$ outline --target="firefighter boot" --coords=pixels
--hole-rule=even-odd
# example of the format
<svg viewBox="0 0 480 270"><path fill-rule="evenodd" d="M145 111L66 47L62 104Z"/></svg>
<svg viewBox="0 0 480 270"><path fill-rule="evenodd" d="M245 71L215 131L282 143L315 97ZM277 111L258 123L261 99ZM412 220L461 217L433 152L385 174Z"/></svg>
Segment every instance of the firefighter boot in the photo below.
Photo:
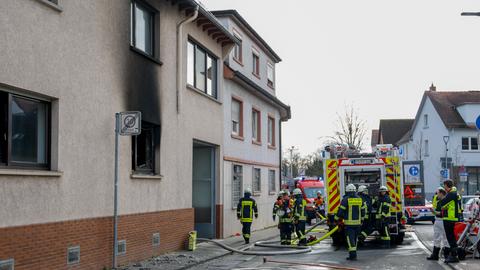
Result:
<svg viewBox="0 0 480 270"><path fill-rule="evenodd" d="M448 256L450 252L450 248L448 247L443 247L442 251L443 250L442 254L443 252L443 257L446 259Z"/></svg>
<svg viewBox="0 0 480 270"><path fill-rule="evenodd" d="M457 254L457 248L452 248L450 251L450 253L444 262L448 264L449 263L455 263L459 262L459 260Z"/></svg>
<svg viewBox="0 0 480 270"><path fill-rule="evenodd" d="M349 253L349 257L345 258L348 260L354 261L357 260L357 256L356 251L350 251Z"/></svg>
<svg viewBox="0 0 480 270"><path fill-rule="evenodd" d="M428 257L427 256L427 260L437 260L439 259L439 255L440 249L439 247L434 247L432 254Z"/></svg>

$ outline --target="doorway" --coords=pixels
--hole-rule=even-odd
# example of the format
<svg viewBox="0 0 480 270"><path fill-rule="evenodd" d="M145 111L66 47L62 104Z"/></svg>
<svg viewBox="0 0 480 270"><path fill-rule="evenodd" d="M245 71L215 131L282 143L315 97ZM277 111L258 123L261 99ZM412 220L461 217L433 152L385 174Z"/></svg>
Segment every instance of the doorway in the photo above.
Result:
<svg viewBox="0 0 480 270"><path fill-rule="evenodd" d="M215 238L215 174L216 170L215 151L215 147L210 145L198 142L194 142L193 149L192 185L192 206L194 209L194 226L198 237L205 238Z"/></svg>

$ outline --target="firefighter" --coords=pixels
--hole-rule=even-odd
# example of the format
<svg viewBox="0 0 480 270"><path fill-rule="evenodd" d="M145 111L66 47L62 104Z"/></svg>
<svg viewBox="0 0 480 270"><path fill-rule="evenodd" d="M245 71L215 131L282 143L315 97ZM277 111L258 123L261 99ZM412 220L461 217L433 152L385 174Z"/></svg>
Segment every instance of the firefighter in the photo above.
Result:
<svg viewBox="0 0 480 270"><path fill-rule="evenodd" d="M320 218L324 219L325 217L325 206L324 199L322 195L321 191L317 191L317 196L314 201L315 205L315 209L320 216Z"/></svg>
<svg viewBox="0 0 480 270"><path fill-rule="evenodd" d="M354 184L349 184L346 188L346 193L341 202L341 204L335 217L335 222L338 224L342 223L343 219L344 228L346 236L346 240L349 253L349 257L347 257L347 260L357 260L357 254L356 252L357 248L357 238L360 231L362 220L364 213L363 203L362 199L355 194L356 188Z"/></svg>
<svg viewBox="0 0 480 270"><path fill-rule="evenodd" d="M379 189L379 195L377 199L373 208L375 208L376 212L375 220L380 234L382 244L385 248L389 248L390 246L389 221L391 215L390 210L391 204L391 200L387 192L388 191L386 186L381 186Z"/></svg>
<svg viewBox="0 0 480 270"><path fill-rule="evenodd" d="M280 207L277 211L277 215L279 216L279 227L280 231L281 245L289 245L291 244L292 222L292 206L288 191L283 192L283 196Z"/></svg>
<svg viewBox="0 0 480 270"><path fill-rule="evenodd" d="M276 200L273 206L272 217L274 222L276 219L277 213L278 211L281 207L283 199L283 196L285 192L282 190L281 190L278 195Z"/></svg>
<svg viewBox="0 0 480 270"><path fill-rule="evenodd" d="M456 239L454 233L454 227L456 222L458 222L458 217L459 213L458 206L458 195L456 189L453 185L453 181L449 179L444 181L444 188L447 193L444 199L440 200L437 204L440 208L442 212L444 228L445 230L446 236L450 246L450 253L446 259L444 263L454 263L459 261L457 254L457 246Z"/></svg>
<svg viewBox="0 0 480 270"><path fill-rule="evenodd" d="M459 221L464 221L463 214L464 211L462 201L462 197L458 192L457 188L455 186L451 189L454 190L456 192L457 192L458 210L458 215Z"/></svg>
<svg viewBox="0 0 480 270"><path fill-rule="evenodd" d="M439 207L438 201L442 200L446 196L446 192L443 187L439 187L436 191L434 196L432 200L433 213L435 216L434 229L433 227L434 237L433 246L434 246L432 254L426 260L439 260L439 254L441 249L441 245L443 244L444 252L446 258L450 252L450 248L446 237L444 228L443 223L442 214Z"/></svg>
<svg viewBox="0 0 480 270"><path fill-rule="evenodd" d="M298 188L297 188L293 191L294 199L293 210L294 226L296 234L299 240L299 245L302 246L306 246L307 242L305 231L306 229L306 217L305 213L306 207L307 202L306 201L303 197L302 191Z"/></svg>
<svg viewBox="0 0 480 270"><path fill-rule="evenodd" d="M362 198L364 211L365 213L363 223L362 221L361 231L358 239L359 243L363 243L368 236L373 232L373 227L372 220L370 216L372 211L372 200L368 193L368 189L366 185L362 185L360 186L359 186L357 195L361 198Z"/></svg>
<svg viewBox="0 0 480 270"><path fill-rule="evenodd" d="M240 221L242 225L242 234L245 241L245 244L249 244L251 228L253 217L258 218L258 212L257 205L255 201L251 196L252 193L250 188L246 188L244 192L244 197L240 199L237 208L237 217Z"/></svg>

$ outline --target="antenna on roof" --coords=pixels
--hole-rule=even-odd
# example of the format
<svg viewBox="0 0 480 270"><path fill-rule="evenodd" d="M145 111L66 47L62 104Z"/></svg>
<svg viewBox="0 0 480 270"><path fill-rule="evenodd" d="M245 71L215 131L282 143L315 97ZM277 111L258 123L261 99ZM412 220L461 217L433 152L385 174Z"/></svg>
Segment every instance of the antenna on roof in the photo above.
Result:
<svg viewBox="0 0 480 270"><path fill-rule="evenodd" d="M433 83L432 81L430 88L429 86L429 91L431 91L435 92L436 91L436 87Z"/></svg>

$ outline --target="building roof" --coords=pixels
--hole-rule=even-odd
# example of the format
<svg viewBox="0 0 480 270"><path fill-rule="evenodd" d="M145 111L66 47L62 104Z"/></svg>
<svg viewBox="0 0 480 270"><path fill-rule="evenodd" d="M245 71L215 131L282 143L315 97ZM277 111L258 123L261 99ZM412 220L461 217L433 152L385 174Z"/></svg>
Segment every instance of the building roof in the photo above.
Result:
<svg viewBox="0 0 480 270"><path fill-rule="evenodd" d="M232 34L231 34L229 30L225 28L211 12L205 9L202 5L198 3L194 0L171 0L172 5L178 4L180 10L185 12L188 15L194 12L195 9L198 8L198 16L193 23L196 23L198 27L202 28L204 32L223 46L234 43L239 44L241 41Z"/></svg>
<svg viewBox="0 0 480 270"><path fill-rule="evenodd" d="M424 95L425 96L429 97L435 109L439 115L442 120L444 124L447 128L474 128L466 124L464 120L458 112L456 108L459 106L466 104L480 104L480 91L443 91L439 92L435 91L426 91ZM423 99L422 104L420 108L423 106Z"/></svg>
<svg viewBox="0 0 480 270"><path fill-rule="evenodd" d="M398 143L406 133L408 133L412 127L415 119L381 119L380 122L379 128L378 143L398 145Z"/></svg>
<svg viewBox="0 0 480 270"><path fill-rule="evenodd" d="M240 24L248 30L253 36L273 59L276 63L280 62L282 60L281 59L278 55L268 44L255 30L254 28L250 26L246 20L235 10L220 10L216 11L212 11L211 13L215 16L219 18L224 17L230 17L236 19L239 23Z"/></svg>
<svg viewBox="0 0 480 270"><path fill-rule="evenodd" d="M236 71L231 68L226 64L224 64L224 76L228 79L230 79L238 83L251 92L251 93L269 103L275 107L280 110L281 120L286 121L291 118L291 110L290 106L286 105L275 96L271 94L267 91L251 80L240 72Z"/></svg>
<svg viewBox="0 0 480 270"><path fill-rule="evenodd" d="M374 129L373 131L372 129L371 140L371 145L372 147L378 144L379 140L379 131L378 129Z"/></svg>

